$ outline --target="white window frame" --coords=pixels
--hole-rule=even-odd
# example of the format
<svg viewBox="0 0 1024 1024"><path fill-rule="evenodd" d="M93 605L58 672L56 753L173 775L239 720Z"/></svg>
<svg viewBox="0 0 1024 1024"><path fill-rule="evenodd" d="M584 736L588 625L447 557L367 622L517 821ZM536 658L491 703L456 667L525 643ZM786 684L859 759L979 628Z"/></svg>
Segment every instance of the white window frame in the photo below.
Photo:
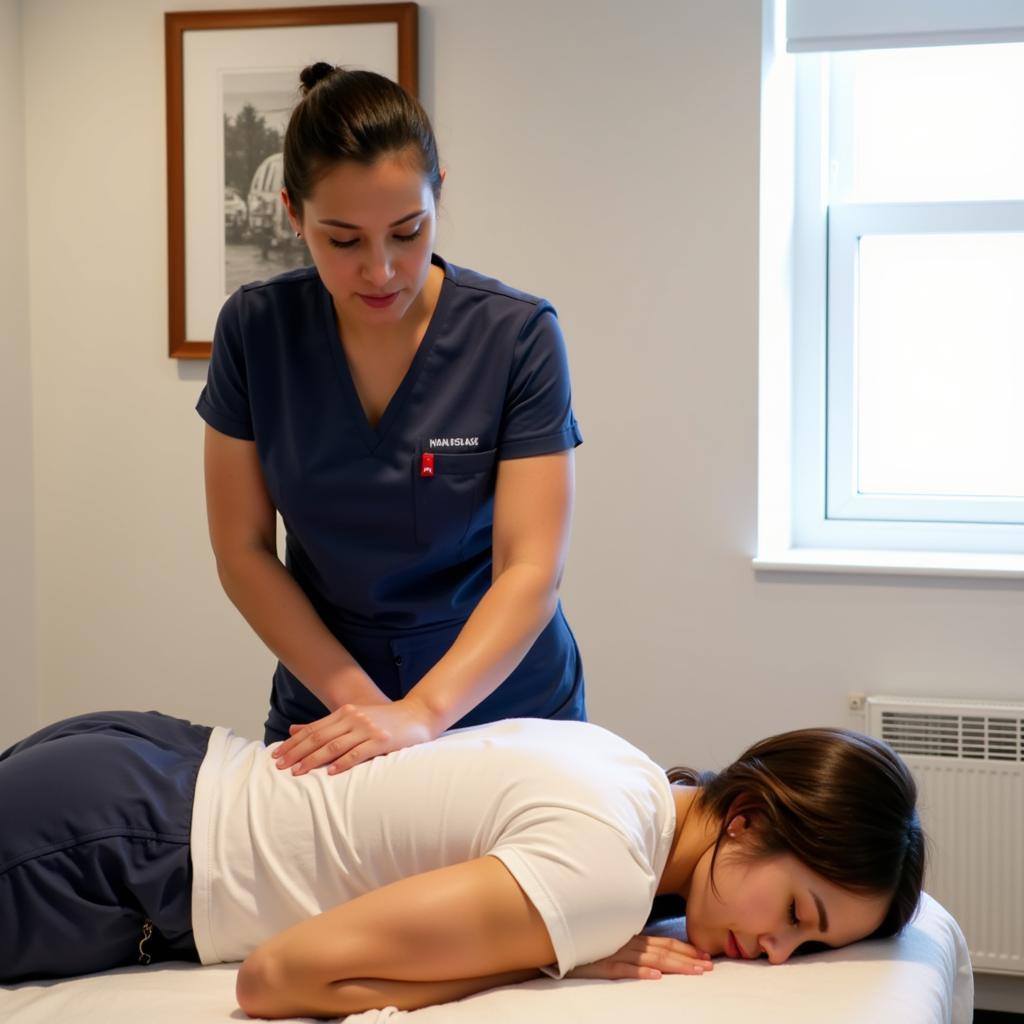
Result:
<svg viewBox="0 0 1024 1024"><path fill-rule="evenodd" d="M903 518L896 505L875 509L883 515L848 519L850 497L872 504L867 496L828 491L838 474L830 471L826 428L842 425L839 397L830 393L842 359L850 360L850 344L829 335L840 327L828 320L827 299L844 274L851 296L855 283L850 260L861 230L884 232L907 222L912 204L888 204L873 222L866 206L834 208L830 226L827 206L829 176L843 171L828 166L829 141L823 116L829 98L826 57L814 54L787 56L780 46L785 37L775 4L764 4L766 45L762 108L758 547L755 568L1011 577L1024 578L1024 525L982 521L978 511L955 522ZM993 224L993 217L1007 216L1014 225L1024 224L1024 204L958 203L961 225ZM945 215L932 208L934 225L953 212L953 204L932 204L947 208ZM853 451L849 451L843 473L848 481ZM846 409L848 437L851 410ZM1005 507L994 518L1005 518Z"/></svg>

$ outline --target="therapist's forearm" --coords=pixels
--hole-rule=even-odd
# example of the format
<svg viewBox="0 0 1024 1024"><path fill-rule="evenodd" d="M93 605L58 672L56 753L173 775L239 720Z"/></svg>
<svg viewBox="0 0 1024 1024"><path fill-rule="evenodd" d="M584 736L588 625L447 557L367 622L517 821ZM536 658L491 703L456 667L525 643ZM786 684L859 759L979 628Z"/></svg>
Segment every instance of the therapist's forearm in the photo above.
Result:
<svg viewBox="0 0 1024 1024"><path fill-rule="evenodd" d="M514 671L552 617L557 607L558 593L550 572L531 562L512 563L498 575L467 621L450 649L407 695L405 700L420 706L438 733L449 728L486 698Z"/></svg>
<svg viewBox="0 0 1024 1024"><path fill-rule="evenodd" d="M386 699L344 647L327 629L302 590L274 553L256 547L217 559L218 574L225 592L263 642L331 711L345 703L378 703Z"/></svg>

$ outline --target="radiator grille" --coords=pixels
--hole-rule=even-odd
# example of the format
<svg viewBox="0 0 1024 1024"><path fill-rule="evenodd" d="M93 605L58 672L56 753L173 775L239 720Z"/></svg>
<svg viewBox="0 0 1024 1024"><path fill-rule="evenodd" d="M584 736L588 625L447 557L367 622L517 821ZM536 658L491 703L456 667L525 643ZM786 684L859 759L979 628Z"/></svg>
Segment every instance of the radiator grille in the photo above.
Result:
<svg viewBox="0 0 1024 1024"><path fill-rule="evenodd" d="M1024 762L1024 720L1017 718L971 714L932 713L906 710L881 710L881 736L903 755L914 755Z"/></svg>
<svg viewBox="0 0 1024 1024"><path fill-rule="evenodd" d="M886 740L904 757L918 784L920 817L928 839L927 890L950 910L965 933L975 969L1024 976L1024 720L1024 702L930 701L919 698L868 697L868 732Z"/></svg>

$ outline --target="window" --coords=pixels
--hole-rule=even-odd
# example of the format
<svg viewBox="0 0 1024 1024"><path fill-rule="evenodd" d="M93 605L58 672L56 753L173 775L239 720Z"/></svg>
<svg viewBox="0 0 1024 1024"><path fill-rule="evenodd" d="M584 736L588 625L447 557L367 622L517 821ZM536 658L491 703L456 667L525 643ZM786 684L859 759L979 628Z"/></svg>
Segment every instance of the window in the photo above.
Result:
<svg viewBox="0 0 1024 1024"><path fill-rule="evenodd" d="M884 48L847 49L815 39L814 52L774 57L772 73L765 78L762 193L761 499L758 562L798 561L815 551L848 552L850 565L979 566L1024 572L1024 41L932 46L934 32L884 38ZM861 26L855 45L880 41ZM972 8L945 2L923 12ZM893 8L915 7L914 0L894 1Z"/></svg>

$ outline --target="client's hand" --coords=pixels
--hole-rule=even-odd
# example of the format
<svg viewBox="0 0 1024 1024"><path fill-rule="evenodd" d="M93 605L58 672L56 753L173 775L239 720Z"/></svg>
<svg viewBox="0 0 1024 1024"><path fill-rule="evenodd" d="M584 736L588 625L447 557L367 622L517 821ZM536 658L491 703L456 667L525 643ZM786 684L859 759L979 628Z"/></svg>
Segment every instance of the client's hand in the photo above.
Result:
<svg viewBox="0 0 1024 1024"><path fill-rule="evenodd" d="M290 768L295 776L328 764L330 774L338 773L376 756L433 739L436 731L429 717L417 702L403 699L385 704L369 705L344 704L327 716L314 722L289 727L290 737L272 752L279 770Z"/></svg>
<svg viewBox="0 0 1024 1024"><path fill-rule="evenodd" d="M610 979L658 979L664 974L701 974L714 968L709 955L689 944L669 937L637 935L615 953L593 963L577 967L566 975L570 978Z"/></svg>

